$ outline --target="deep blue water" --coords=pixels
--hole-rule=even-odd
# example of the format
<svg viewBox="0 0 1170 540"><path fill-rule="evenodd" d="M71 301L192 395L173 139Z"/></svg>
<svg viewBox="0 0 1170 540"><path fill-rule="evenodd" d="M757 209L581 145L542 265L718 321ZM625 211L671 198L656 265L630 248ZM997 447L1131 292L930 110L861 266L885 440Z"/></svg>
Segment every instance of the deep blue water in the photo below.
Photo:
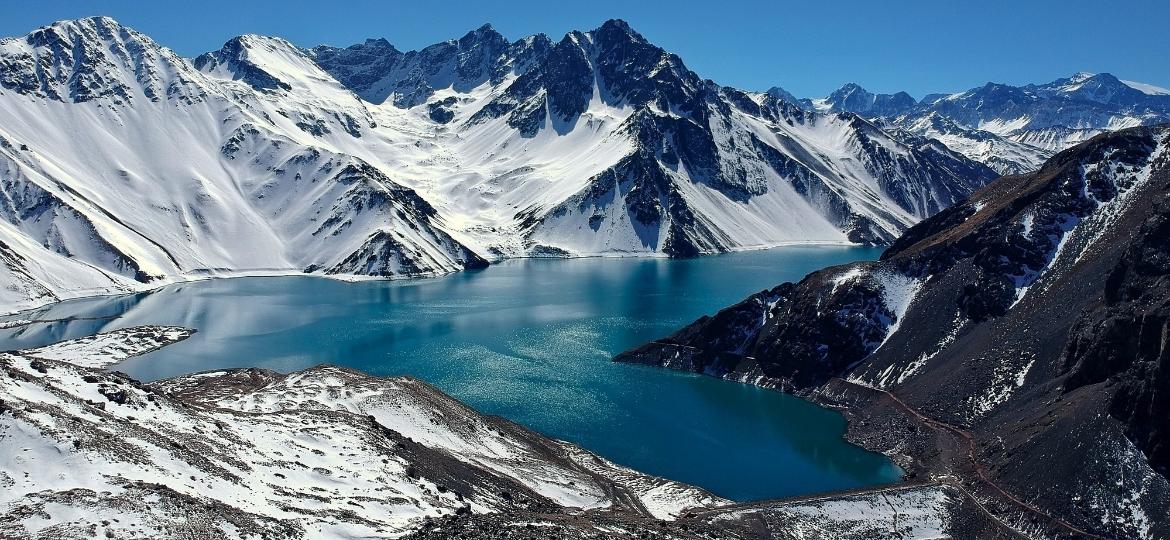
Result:
<svg viewBox="0 0 1170 540"><path fill-rule="evenodd" d="M569 440L626 466L703 487L736 501L773 498L896 481L899 471L889 460L843 442L844 420L836 413L777 392L701 376L609 362L614 354L663 335L758 291L826 266L879 256L881 250L843 247L789 247L682 260L640 259L513 260L479 271L426 280L345 282L311 277L236 278L179 284L140 294L63 302L32 313L32 318L115 317L111 319L44 323L0 332L0 350L29 347L120 327L144 324L182 325L199 330L191 339L119 365L118 369L145 380L224 367L255 366L289 372L320 363L342 364L380 375L408 374L426 380L483 412L497 414L554 437Z"/></svg>

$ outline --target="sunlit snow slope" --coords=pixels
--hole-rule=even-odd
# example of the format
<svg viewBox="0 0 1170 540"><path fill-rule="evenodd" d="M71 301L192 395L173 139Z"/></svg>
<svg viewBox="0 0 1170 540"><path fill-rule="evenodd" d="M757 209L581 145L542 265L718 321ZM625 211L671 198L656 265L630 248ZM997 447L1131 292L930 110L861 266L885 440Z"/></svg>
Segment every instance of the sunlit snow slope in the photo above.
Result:
<svg viewBox="0 0 1170 540"><path fill-rule="evenodd" d="M483 264L483 260L447 234L437 213L427 202L363 159L338 150L326 135L336 131L355 138L375 124L361 102L282 40L246 36L231 41L217 56L220 63L200 62L203 72L150 39L105 17L53 24L22 38L0 41L0 179L4 187L0 203L0 255L4 263L4 307L9 309L79 294L134 289L149 283L209 274L279 271L309 271L386 276L439 274ZM261 57L270 71L261 73L249 60Z"/></svg>

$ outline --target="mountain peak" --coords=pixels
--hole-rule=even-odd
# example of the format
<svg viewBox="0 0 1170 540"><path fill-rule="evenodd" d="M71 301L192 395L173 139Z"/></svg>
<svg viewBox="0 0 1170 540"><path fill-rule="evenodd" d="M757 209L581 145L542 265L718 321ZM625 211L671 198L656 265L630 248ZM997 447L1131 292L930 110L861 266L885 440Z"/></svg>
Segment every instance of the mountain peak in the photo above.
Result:
<svg viewBox="0 0 1170 540"><path fill-rule="evenodd" d="M795 103L799 101L795 96L783 88L778 86L773 86L764 93L775 98Z"/></svg>
<svg viewBox="0 0 1170 540"><path fill-rule="evenodd" d="M867 117L880 116L893 116L904 113L916 105L918 101L905 92L898 92L894 94L875 94L856 83L850 82L845 84L826 98L817 102L821 103L817 107L839 112L844 111L856 113Z"/></svg>
<svg viewBox="0 0 1170 540"><path fill-rule="evenodd" d="M369 47L388 48L394 48L390 42L384 38L368 38L364 41L364 45Z"/></svg>
<svg viewBox="0 0 1170 540"><path fill-rule="evenodd" d="M1104 72L1091 76L1090 80L1120 84L1122 83L1117 77L1110 73Z"/></svg>
<svg viewBox="0 0 1170 540"><path fill-rule="evenodd" d="M619 19L609 19L603 23L600 27L590 33L601 36L621 36L633 41L644 42L648 41L643 36L632 28L625 20Z"/></svg>
<svg viewBox="0 0 1170 540"><path fill-rule="evenodd" d="M111 17L105 16L94 16L77 19L60 20L39 28L30 33L27 37L27 41L34 46L46 44L56 39L72 40L79 36L93 37L106 41L113 39L125 39L127 35L134 40L146 44L155 43L147 37L123 25Z"/></svg>
<svg viewBox="0 0 1170 540"><path fill-rule="evenodd" d="M247 59L249 55L266 50L275 50L284 51L296 55L303 54L303 50L292 43L283 38L258 34L243 34L228 39L220 49L214 52L220 56L227 55L232 55L241 60Z"/></svg>
<svg viewBox="0 0 1170 540"><path fill-rule="evenodd" d="M978 90L986 92L1011 92L1021 90L1017 87L1002 83L988 82Z"/></svg>
<svg viewBox="0 0 1170 540"><path fill-rule="evenodd" d="M467 33L458 40L461 45L465 45L471 42L488 40L495 41L500 41L507 42L506 38L501 34L489 23L485 23L479 27Z"/></svg>
<svg viewBox="0 0 1170 540"><path fill-rule="evenodd" d="M1046 96L1067 99L1104 104L1114 104L1131 103L1135 100L1141 100L1144 93L1109 73L1099 73L1095 74L1080 72L1066 79L1061 79L1045 85L1027 87L1037 91Z"/></svg>
<svg viewBox="0 0 1170 540"><path fill-rule="evenodd" d="M58 20L37 30L52 28L92 28L90 29L104 28L111 29L116 28L120 29L126 27L111 17L107 16L93 16L74 19L70 19Z"/></svg>
<svg viewBox="0 0 1170 540"><path fill-rule="evenodd" d="M607 28L624 30L625 31L633 31L628 22L622 19L618 18L613 18L615 19L610 19L604 22L601 27L603 29Z"/></svg>
<svg viewBox="0 0 1170 540"><path fill-rule="evenodd" d="M494 29L491 24L484 24L478 28L469 32L455 42L460 50L468 51L472 50L481 49L488 51L488 55L492 56L507 48L510 43L508 39Z"/></svg>
<svg viewBox="0 0 1170 540"><path fill-rule="evenodd" d="M292 86L257 64L257 57L269 52L286 53L292 57L305 55L303 51L285 39L255 34L244 34L230 39L217 51L205 53L194 59L193 64L195 68L206 73L218 73L242 81L258 90L289 90Z"/></svg>
<svg viewBox="0 0 1170 540"><path fill-rule="evenodd" d="M176 55L154 42L151 38L119 23L110 17L97 16L70 20L62 20L36 29L24 37L4 41L13 45L4 52L5 60L0 85L23 94L45 96L55 100L81 102L108 97L116 103L123 103L133 98L137 87L148 100L159 100L164 90L165 78L182 76L187 64ZM46 71L54 74L48 78L44 75Z"/></svg>

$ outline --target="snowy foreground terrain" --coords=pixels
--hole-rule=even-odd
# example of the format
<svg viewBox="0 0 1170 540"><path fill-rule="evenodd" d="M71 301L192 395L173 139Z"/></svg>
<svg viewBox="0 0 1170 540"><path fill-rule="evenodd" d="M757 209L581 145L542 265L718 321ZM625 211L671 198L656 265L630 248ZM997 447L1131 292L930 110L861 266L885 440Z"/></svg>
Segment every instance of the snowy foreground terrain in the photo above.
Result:
<svg viewBox="0 0 1170 540"><path fill-rule="evenodd" d="M483 416L417 379L373 377L339 367L323 366L287 375L256 369L207 372L146 384L99 368L188 337L191 330L146 325L34 349L0 354L0 534L6 538L171 538L272 538L441 537L459 530L489 537L513 531L546 538L642 537L648 530L668 538L756 538L763 526L796 538L931 538L946 534L962 496L948 488L930 485L893 488L873 493L736 507L706 491L625 469L568 443L550 440L502 419Z"/></svg>

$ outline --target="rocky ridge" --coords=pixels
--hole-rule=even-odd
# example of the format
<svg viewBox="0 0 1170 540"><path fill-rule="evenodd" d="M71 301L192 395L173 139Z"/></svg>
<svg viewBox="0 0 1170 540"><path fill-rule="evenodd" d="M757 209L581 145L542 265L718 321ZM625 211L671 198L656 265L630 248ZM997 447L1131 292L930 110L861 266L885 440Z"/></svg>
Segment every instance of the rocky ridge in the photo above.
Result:
<svg viewBox="0 0 1170 540"><path fill-rule="evenodd" d="M1167 289L1165 226L1170 210L1170 130L1158 126L1105 134L1057 155L1036 173L1002 178L958 205L910 229L878 261L816 271L797 284L784 284L690 325L674 335L619 356L618 360L666 366L788 390L844 409L851 418L850 438L895 457L913 476L940 479L964 487L1020 533L1033 536L1158 537L1167 533L1170 497L1165 448L1164 384Z"/></svg>

